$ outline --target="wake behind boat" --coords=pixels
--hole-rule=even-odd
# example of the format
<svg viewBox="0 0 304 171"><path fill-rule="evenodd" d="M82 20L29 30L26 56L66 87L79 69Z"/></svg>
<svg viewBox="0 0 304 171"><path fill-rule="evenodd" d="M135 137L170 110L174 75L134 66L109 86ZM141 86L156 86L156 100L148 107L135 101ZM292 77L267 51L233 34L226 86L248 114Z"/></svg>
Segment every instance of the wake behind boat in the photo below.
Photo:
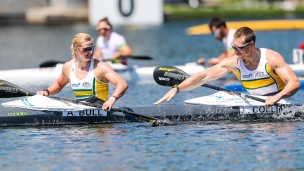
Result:
<svg viewBox="0 0 304 171"><path fill-rule="evenodd" d="M298 107L299 109L295 110L283 105L273 106L267 109L262 102L258 102L254 100L243 98L220 91L214 94L207 96L186 100L184 104L143 105L139 106L122 106L118 108L120 110L113 110L109 112L104 111L100 108L74 103L70 101L62 99L55 99L48 97L37 95L25 98L2 103L0 107L0 126L18 126L22 125L26 126L49 125L83 124L121 123L122 122L139 122L143 120L139 116L143 116L149 118L156 118L161 120L180 121L194 121L244 119L251 118L276 118L288 115L288 117L301 117L301 112L303 107ZM289 103L283 100L279 103L281 104L291 105Z"/></svg>

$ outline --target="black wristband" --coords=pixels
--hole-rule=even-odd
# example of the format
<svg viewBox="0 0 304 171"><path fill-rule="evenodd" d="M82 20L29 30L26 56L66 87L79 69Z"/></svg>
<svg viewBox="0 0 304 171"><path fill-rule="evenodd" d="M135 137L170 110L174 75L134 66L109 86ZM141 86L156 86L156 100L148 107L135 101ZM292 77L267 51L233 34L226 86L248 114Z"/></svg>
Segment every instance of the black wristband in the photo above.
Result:
<svg viewBox="0 0 304 171"><path fill-rule="evenodd" d="M50 94L49 90L48 89L44 89L42 90L47 92L47 96L51 95Z"/></svg>
<svg viewBox="0 0 304 171"><path fill-rule="evenodd" d="M176 94L179 93L180 90L178 85L176 85L171 88L176 88L177 90Z"/></svg>

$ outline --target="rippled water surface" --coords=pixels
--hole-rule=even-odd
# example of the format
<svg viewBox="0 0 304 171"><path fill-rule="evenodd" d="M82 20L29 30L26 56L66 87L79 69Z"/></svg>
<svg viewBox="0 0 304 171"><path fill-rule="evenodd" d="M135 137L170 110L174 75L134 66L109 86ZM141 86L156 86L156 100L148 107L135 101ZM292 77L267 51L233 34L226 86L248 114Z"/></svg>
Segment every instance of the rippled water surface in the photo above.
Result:
<svg viewBox="0 0 304 171"><path fill-rule="evenodd" d="M219 121L181 123L171 126L153 127L146 122L92 125L23 127L0 127L0 164L1 170L127 170L238 170L304 170L304 123L301 119L297 120ZM213 39L210 35L188 36L185 32L186 28L208 21L185 21L167 23L161 26L133 27L118 27L113 29L118 32L124 34L135 55L148 55L154 57L153 61L143 61L129 60L130 65L135 64L142 66L169 65L181 65L188 62L193 62L199 57L211 58L218 55L223 48L221 43ZM34 68L44 61L53 60L68 61L71 57L69 48L74 34L82 32L90 33L96 41L98 35L92 27L85 25L68 26L6 26L0 28L0 44L1 48L0 55L1 60L0 69ZM304 41L304 32L300 30L287 31L257 32L257 47L266 47L277 51L282 54L288 63L292 63L292 48L298 48L300 42ZM117 101L115 105L140 105L151 104L159 99L170 88L162 87L154 83L130 82L130 88L123 98ZM216 91L205 88L198 88L188 92L179 93L170 103L182 103L187 99L210 94ZM63 91L57 95L60 97L72 98L73 96L69 87L65 87ZM22 87L35 92L49 85L39 86L32 85L22 85ZM291 100L303 103L303 91L299 91ZM1 98L1 102L11 100ZM226 82L218 82L217 85L222 85Z"/></svg>

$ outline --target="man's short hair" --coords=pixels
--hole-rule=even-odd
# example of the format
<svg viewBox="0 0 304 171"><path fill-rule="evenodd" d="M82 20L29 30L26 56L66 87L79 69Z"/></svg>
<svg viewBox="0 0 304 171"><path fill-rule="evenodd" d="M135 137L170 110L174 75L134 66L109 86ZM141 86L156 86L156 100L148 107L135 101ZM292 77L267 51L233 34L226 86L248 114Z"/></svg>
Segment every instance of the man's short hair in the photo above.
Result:
<svg viewBox="0 0 304 171"><path fill-rule="evenodd" d="M223 19L219 18L212 18L210 22L209 21L209 25L210 31L214 25L217 29L218 28L222 26L225 26L223 27L227 28L226 25L226 23Z"/></svg>

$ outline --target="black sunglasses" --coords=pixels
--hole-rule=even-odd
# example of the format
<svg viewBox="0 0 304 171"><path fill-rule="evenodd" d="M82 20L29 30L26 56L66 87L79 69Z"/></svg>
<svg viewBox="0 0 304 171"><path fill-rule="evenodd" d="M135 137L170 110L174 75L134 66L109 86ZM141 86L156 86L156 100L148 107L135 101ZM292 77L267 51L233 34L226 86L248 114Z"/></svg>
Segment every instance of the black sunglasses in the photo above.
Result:
<svg viewBox="0 0 304 171"><path fill-rule="evenodd" d="M231 44L232 48L236 51L239 50L237 51L244 49L244 47L246 47L250 42L247 43L241 46L235 46Z"/></svg>
<svg viewBox="0 0 304 171"><path fill-rule="evenodd" d="M80 51L85 52L86 52L94 50L95 46L93 45L94 46L89 46L85 48L81 48L83 49Z"/></svg>

